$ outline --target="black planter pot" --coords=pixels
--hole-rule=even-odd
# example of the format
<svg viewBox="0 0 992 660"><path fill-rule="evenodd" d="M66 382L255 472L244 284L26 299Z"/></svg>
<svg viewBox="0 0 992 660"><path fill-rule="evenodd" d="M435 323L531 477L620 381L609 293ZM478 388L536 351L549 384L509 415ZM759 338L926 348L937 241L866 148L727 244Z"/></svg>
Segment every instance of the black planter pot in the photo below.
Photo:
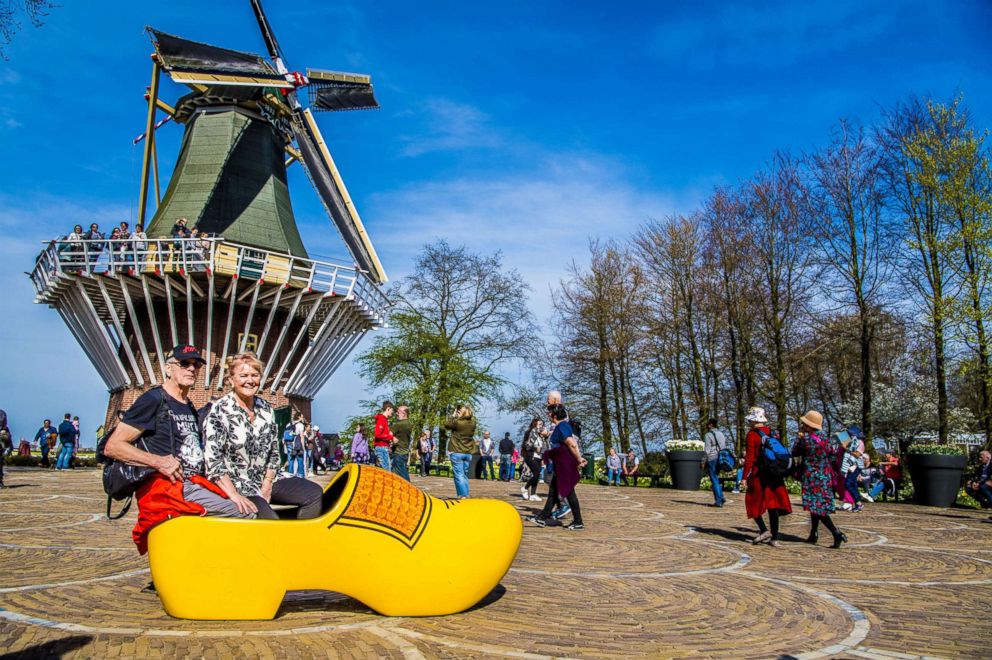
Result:
<svg viewBox="0 0 992 660"><path fill-rule="evenodd" d="M911 453L906 457L914 489L916 504L945 508L952 506L956 500L961 485L963 471L967 462L967 457L963 455L915 454Z"/></svg>
<svg viewBox="0 0 992 660"><path fill-rule="evenodd" d="M666 452L673 484L675 489L687 491L695 491L699 489L703 474L702 463L705 459L705 451L677 450Z"/></svg>

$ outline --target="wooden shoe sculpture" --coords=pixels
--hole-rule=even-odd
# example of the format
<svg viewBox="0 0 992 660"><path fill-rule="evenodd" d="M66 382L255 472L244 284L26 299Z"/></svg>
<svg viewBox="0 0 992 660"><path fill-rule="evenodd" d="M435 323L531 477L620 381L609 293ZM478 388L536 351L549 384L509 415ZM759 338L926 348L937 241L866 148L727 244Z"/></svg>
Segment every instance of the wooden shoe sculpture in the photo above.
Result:
<svg viewBox="0 0 992 660"><path fill-rule="evenodd" d="M321 517L308 520L252 520L190 516L178 517L154 527L149 536L149 560L153 580L166 612L176 618L218 620L273 619L287 590L328 590L351 596L385 616L428 616L449 614L465 610L483 599L507 572L519 547L523 530L519 514L509 503L488 499L445 500L429 496L405 480L378 468L349 464L325 487ZM448 563L470 560L471 570L447 570ZM305 562L314 561L322 570L309 570Z"/></svg>

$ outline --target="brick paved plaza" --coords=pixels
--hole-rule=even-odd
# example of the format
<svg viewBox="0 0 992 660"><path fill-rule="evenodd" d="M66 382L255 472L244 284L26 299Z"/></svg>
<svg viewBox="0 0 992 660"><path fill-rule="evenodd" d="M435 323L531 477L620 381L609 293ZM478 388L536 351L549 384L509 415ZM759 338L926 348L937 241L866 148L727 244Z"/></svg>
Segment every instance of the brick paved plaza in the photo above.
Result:
<svg viewBox="0 0 992 660"><path fill-rule="evenodd" d="M276 620L260 622L198 622L170 619L154 594L141 592L149 580L146 560L138 556L128 536L134 517L111 523L102 516L103 498L98 471L50 472L12 469L7 474L8 489L0 492L0 650L22 657L397 657L578 657L807 658L822 657L909 658L915 657L976 658L992 655L992 544L992 525L981 512L886 504L868 505L862 514L838 513L836 519L851 541L842 551L805 545L808 517L799 511L784 520L784 543L778 548L744 543L754 531L744 518L742 496L732 494L725 509L708 508L709 492L578 486L587 530L575 532L526 524L522 548L503 585L472 611L452 616L421 619L383 618L351 599L318 591L289 593ZM472 481L473 495L502 497L526 513L537 505L523 502L513 485ZM350 567L349 557L287 558L281 569L315 571L336 561ZM435 495L453 496L450 478L413 479ZM471 560L452 566L442 558L428 571L472 571Z"/></svg>

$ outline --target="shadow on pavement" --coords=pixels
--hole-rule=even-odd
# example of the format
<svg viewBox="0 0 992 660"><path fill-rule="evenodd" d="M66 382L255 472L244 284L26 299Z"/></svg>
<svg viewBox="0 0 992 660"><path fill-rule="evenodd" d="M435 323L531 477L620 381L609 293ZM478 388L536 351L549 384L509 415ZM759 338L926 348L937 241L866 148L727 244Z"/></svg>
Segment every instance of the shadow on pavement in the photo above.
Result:
<svg viewBox="0 0 992 660"><path fill-rule="evenodd" d="M29 646L19 651L0 655L0 660L19 658L59 658L88 644L95 638L90 635L77 635Z"/></svg>

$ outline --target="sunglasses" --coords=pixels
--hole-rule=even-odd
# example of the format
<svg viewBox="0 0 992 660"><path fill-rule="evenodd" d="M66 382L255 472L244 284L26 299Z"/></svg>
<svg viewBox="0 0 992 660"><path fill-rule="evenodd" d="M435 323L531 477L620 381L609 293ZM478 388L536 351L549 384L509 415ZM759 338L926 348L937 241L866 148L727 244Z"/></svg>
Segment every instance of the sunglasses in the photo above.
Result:
<svg viewBox="0 0 992 660"><path fill-rule="evenodd" d="M171 363L175 365L179 366L184 369L198 369L202 366L200 362L193 360L186 360L182 361L172 361Z"/></svg>

